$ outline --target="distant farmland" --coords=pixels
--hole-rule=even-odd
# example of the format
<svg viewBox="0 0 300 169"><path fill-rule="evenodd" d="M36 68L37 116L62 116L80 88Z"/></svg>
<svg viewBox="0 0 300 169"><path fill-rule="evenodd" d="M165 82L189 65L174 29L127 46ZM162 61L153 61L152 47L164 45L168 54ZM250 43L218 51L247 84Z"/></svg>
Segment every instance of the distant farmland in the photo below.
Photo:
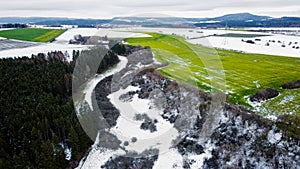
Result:
<svg viewBox="0 0 300 169"><path fill-rule="evenodd" d="M244 38L253 38L267 36L271 36L269 35L255 34L248 34L234 33L228 33L226 34L217 35L215 36L224 37L229 37Z"/></svg>
<svg viewBox="0 0 300 169"><path fill-rule="evenodd" d="M66 29L52 29L34 28L23 28L18 29L6 30L0 31L0 37L4 37L4 38L20 40L36 42L48 42L52 39L57 37L66 31Z"/></svg>

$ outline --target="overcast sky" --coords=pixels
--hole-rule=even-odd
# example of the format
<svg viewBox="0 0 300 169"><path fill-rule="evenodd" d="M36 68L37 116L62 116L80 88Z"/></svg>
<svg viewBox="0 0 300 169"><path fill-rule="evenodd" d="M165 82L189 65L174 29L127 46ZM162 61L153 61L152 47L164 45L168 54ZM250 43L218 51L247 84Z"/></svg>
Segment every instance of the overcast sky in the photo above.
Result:
<svg viewBox="0 0 300 169"><path fill-rule="evenodd" d="M268 15L273 17L290 16L300 16L300 0L180 0L182 1L176 0L0 0L0 17L15 16L23 16L27 17L32 16L62 17L83 18L110 18L118 16L135 16L160 15L182 17L211 17L218 16L230 13L250 12L250 13L262 15Z"/></svg>

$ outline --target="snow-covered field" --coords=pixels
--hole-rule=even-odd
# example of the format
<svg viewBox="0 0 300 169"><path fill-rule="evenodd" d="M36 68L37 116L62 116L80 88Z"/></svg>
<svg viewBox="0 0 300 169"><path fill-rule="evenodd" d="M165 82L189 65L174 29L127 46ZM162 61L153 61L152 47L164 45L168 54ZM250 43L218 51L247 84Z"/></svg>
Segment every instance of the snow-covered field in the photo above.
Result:
<svg viewBox="0 0 300 169"><path fill-rule="evenodd" d="M18 48L24 48L28 47L35 46L39 45L41 43L33 42L27 42L18 40L14 40L3 38L0 37L0 51L3 50L13 49Z"/></svg>
<svg viewBox="0 0 300 169"><path fill-rule="evenodd" d="M245 30L269 30L267 31L275 30L279 30L279 31L283 30L292 31L296 31L300 32L300 27L286 27L288 28L282 27L278 27L266 28L258 27L254 27L252 28L248 28Z"/></svg>
<svg viewBox="0 0 300 169"><path fill-rule="evenodd" d="M53 51L61 51L65 53L66 51L71 57L73 49L74 50L84 50L89 48L89 46L84 45L80 45L68 44L69 40L74 38L74 36L80 34L83 36L106 36L110 38L116 38L137 37L148 37L150 36L145 34L139 33L125 32L118 29L106 29L86 28L71 28L73 29L69 29L64 33L58 37L57 37L55 42L51 43L40 43L36 46L24 47L23 46L17 47L17 45L14 49L10 49L0 50L0 58L19 57L26 56L30 57L33 54L43 53L47 53ZM0 39L6 39L1 37L0 37ZM4 30L6 29L2 29L0 30ZM0 41L0 45L2 45L1 43Z"/></svg>
<svg viewBox="0 0 300 169"><path fill-rule="evenodd" d="M242 39L246 40L250 39L254 40L254 38L232 38L226 37L228 38L212 36L207 38L213 47L232 50L240 51L248 53L253 53L266 54L283 56L300 57L300 49L292 48L292 46L300 47L299 46L299 44L295 46L295 42L300 43L300 37L281 35L275 35L271 36L267 36L257 38L262 40L254 43L257 43L255 44L251 44L244 42L242 42ZM201 40L197 39L193 39L195 40L187 40L190 42L196 44L201 44ZM271 40L275 40L275 43L271 42L268 41ZM294 45L288 45L291 41ZM265 45L269 42L269 46ZM285 44L285 47L282 47L283 44ZM281 43L277 42L281 40Z"/></svg>
<svg viewBox="0 0 300 169"><path fill-rule="evenodd" d="M240 51L248 53L254 53L275 55L284 56L296 57L300 57L300 49L295 49L300 46L300 36L296 36L282 35L268 33L256 32L236 31L220 29L200 29L196 28L194 29L164 28L131 28L127 30L131 30L145 32L155 32L169 34L173 34L185 37L187 41L194 44L198 44L210 47ZM265 36L253 38L227 37L212 36L215 35L230 34L228 33L237 34L250 34L269 35ZM251 44L243 42L242 43L242 39L246 40L250 40L261 39L261 41L255 41L256 44ZM286 30L300 31L300 28L288 29ZM274 39L275 43L268 41ZM266 46L267 42L269 42L269 46ZM285 28L281 28L280 30L285 30ZM281 47L284 43L285 47ZM293 44L289 45L290 41ZM258 27L257 30L261 30ZM272 28L269 29L273 30ZM276 28L273 29L277 30Z"/></svg>
<svg viewBox="0 0 300 169"><path fill-rule="evenodd" d="M74 38L74 36L79 34L83 36L106 36L109 38L119 38L138 37L150 37L149 35L141 33L135 33L123 31L119 29L105 29L87 28L73 28L71 29L70 29L60 36L58 37L56 43L68 43L69 40Z"/></svg>
<svg viewBox="0 0 300 169"><path fill-rule="evenodd" d="M17 48L4 50L0 50L0 58L1 58L20 57L25 56L31 57L32 54L45 53L47 53L53 51L57 51L68 52L69 56L73 56L72 55L73 50L80 50L88 49L89 46L77 45L62 44L50 43L46 43L44 44L40 44L40 45L22 48Z"/></svg>
<svg viewBox="0 0 300 169"><path fill-rule="evenodd" d="M0 28L0 31L6 30L10 30L15 28Z"/></svg>

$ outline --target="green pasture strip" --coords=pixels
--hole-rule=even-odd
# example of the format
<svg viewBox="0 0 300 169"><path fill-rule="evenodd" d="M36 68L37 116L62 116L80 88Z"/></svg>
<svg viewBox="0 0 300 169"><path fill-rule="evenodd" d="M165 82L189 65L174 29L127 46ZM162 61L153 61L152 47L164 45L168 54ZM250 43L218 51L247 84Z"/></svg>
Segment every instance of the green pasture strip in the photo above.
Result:
<svg viewBox="0 0 300 169"><path fill-rule="evenodd" d="M4 38L20 40L36 42L48 42L52 39L57 37L66 31L66 29L52 29L34 28L19 28L21 29L16 29L6 30L0 31L0 37L4 37Z"/></svg>

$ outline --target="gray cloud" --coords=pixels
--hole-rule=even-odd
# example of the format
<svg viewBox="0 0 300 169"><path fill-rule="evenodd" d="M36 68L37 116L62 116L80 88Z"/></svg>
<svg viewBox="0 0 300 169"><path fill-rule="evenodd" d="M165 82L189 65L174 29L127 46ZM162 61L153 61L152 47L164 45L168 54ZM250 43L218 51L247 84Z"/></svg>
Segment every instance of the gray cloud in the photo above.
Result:
<svg viewBox="0 0 300 169"><path fill-rule="evenodd" d="M300 0L263 0L216 0L212 1L194 0L163 0L95 0L50 0L52 1L44 0L8 0L10 1L0 0L0 16L48 16L79 17L108 18L116 16L132 15L140 13L161 13L173 15L176 14L184 17L192 14L195 17L204 17L200 15L220 15L226 13L246 12L263 13L276 16L285 15L293 15L300 16L299 10L300 8Z"/></svg>

